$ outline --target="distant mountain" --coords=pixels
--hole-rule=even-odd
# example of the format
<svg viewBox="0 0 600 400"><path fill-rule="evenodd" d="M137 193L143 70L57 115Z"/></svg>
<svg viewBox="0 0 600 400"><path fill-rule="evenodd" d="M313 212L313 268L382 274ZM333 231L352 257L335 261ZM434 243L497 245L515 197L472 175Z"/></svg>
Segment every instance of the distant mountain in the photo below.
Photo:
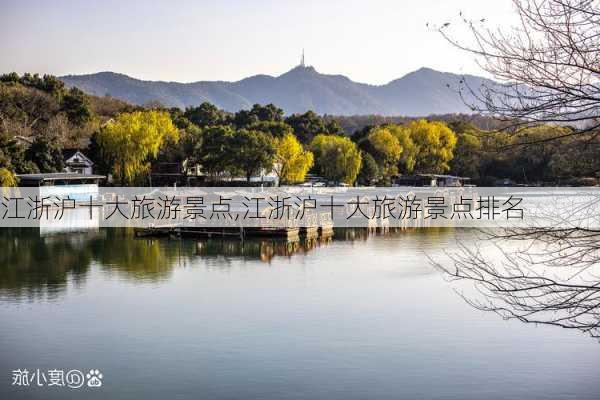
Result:
<svg viewBox="0 0 600 400"><path fill-rule="evenodd" d="M142 105L152 101L158 101L164 105L183 108L198 105L206 100L225 110L232 111L249 108L256 103L264 104L272 103L282 108L288 114L312 110L320 114L347 115L361 115L368 114L422 116L437 114L470 112L456 91L461 80L466 79L471 87L494 83L481 77L440 72L427 68L421 68L387 84L378 86L355 82L342 75L321 74L312 67L299 66L279 76L257 75L236 82L216 81L204 81L185 83L139 80L119 73L103 72L86 75L70 75L59 78L68 86L75 86L90 94L100 96L109 95L135 104Z"/></svg>

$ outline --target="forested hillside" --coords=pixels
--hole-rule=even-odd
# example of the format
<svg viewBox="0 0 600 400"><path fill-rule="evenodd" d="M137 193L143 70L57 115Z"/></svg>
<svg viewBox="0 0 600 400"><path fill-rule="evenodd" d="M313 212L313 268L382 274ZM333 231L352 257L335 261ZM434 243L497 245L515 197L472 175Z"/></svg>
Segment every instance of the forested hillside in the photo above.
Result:
<svg viewBox="0 0 600 400"><path fill-rule="evenodd" d="M477 76L465 76L422 68L384 85L372 85L355 82L342 75L323 74L310 67L299 66L279 76L257 75L236 82L206 81L187 83L152 81L144 81L113 72L104 72L86 75L70 75L59 78L70 87L77 87L90 94L99 96L110 95L137 105L158 102L166 106L183 108L209 102L226 111L233 112L250 107L254 104L277 104L286 114L301 113L311 110L319 114L344 115L360 115L373 114L389 116L425 116L433 114L468 113L470 109L458 93L457 88L467 81L470 87L477 88L483 84L494 85L492 81Z"/></svg>

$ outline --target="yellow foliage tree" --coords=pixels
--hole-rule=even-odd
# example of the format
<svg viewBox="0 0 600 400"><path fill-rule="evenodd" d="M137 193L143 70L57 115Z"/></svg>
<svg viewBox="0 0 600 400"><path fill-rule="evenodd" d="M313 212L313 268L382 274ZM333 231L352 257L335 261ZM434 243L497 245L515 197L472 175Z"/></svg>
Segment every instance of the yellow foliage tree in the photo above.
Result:
<svg viewBox="0 0 600 400"><path fill-rule="evenodd" d="M315 137L311 143L311 149L315 155L317 169L321 175L330 180L337 182L342 182L348 184L353 184L357 177L361 167L362 157L356 144L346 137L320 134Z"/></svg>
<svg viewBox="0 0 600 400"><path fill-rule="evenodd" d="M411 173L413 172L418 154L418 149L413 140L409 129L403 125L391 124L386 126L390 133L395 136L402 148L402 152L399 161L398 166L401 173Z"/></svg>
<svg viewBox="0 0 600 400"><path fill-rule="evenodd" d="M368 147L370 152L378 163L380 168L380 172L385 176L393 175L397 173L397 165L403 152L403 148L398 139L391 131L391 126L380 126L372 129L367 138L368 142Z"/></svg>
<svg viewBox="0 0 600 400"><path fill-rule="evenodd" d="M17 186L18 180L17 182L17 178L13 172L5 168L0 168L0 187L13 187Z"/></svg>
<svg viewBox="0 0 600 400"><path fill-rule="evenodd" d="M112 171L120 184L129 185L138 181L140 177L147 173L150 167L149 159L156 157L160 149L166 141L170 140L175 142L179 141L179 132L172 122L171 118L167 112L151 110L120 114L115 121L111 122L99 132L97 140L103 156L112 161L113 166Z"/></svg>
<svg viewBox="0 0 600 400"><path fill-rule="evenodd" d="M435 121L430 122L422 119L408 123L407 129L410 133L410 137L415 145L417 155L414 168L416 172L429 173L441 173L450 170L449 162L453 159L453 151L457 142L456 134L444 123Z"/></svg>
<svg viewBox="0 0 600 400"><path fill-rule="evenodd" d="M302 145L292 133L285 133L282 138L275 138L275 156L274 169L279 178L280 183L288 184L300 182L304 181L306 174L313 164L313 154L309 151L305 150Z"/></svg>

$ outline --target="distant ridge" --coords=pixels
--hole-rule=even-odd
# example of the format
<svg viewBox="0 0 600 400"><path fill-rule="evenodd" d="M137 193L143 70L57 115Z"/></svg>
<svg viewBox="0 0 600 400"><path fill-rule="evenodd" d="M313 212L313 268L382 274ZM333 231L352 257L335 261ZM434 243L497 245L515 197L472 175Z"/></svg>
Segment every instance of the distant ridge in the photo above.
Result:
<svg viewBox="0 0 600 400"><path fill-rule="evenodd" d="M343 115L363 115L367 114L421 116L433 114L466 113L471 112L456 91L461 80L466 79L471 87L478 87L483 84L494 84L489 80L475 76L467 76L436 71L428 68L422 68L384 85L372 85L355 82L342 75L321 74L312 67L300 65L279 76L257 75L234 82L218 81L202 81L190 83L139 80L126 75L112 72L102 72L85 75L70 75L59 78L68 86L75 86L90 94L100 96L109 95L139 105L157 101L165 105L183 108L208 101L225 110L234 111L251 107L255 103L265 104L272 103L282 108L288 114L312 110L320 114Z"/></svg>

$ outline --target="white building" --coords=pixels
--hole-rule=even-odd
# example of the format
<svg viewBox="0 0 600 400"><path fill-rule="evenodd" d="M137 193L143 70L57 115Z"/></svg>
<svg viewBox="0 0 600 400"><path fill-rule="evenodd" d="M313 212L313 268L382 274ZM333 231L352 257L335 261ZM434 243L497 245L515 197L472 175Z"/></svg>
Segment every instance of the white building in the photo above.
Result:
<svg viewBox="0 0 600 400"><path fill-rule="evenodd" d="M63 154L65 165L65 172L70 173L89 175L93 174L93 165L95 164L80 151L76 149L63 149Z"/></svg>

